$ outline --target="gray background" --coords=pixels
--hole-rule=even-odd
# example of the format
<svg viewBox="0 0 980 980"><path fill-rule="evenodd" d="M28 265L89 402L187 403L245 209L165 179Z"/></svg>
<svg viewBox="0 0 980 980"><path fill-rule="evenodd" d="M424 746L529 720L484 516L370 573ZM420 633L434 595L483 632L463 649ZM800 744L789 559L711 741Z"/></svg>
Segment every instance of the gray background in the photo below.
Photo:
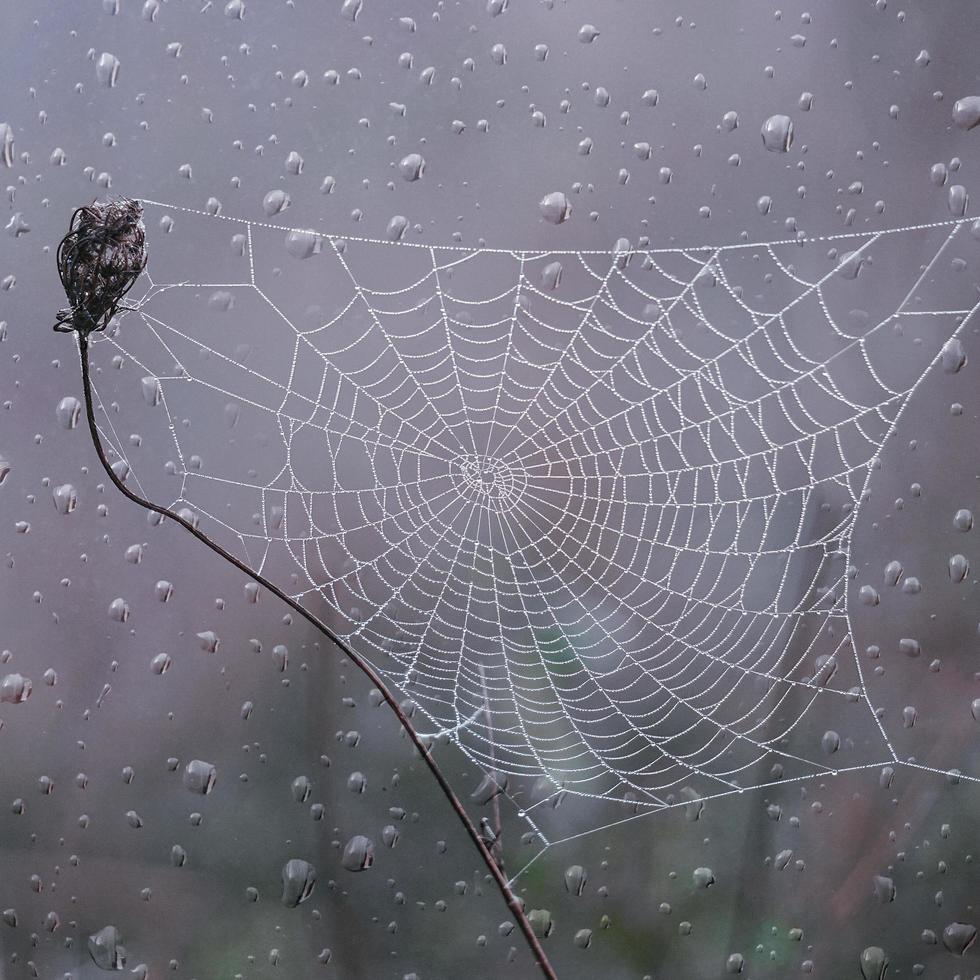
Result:
<svg viewBox="0 0 980 980"><path fill-rule="evenodd" d="M980 91L973 54L978 15L967 5L827 4L811 10L755 4L513 3L498 17L483 4L365 3L353 22L336 2L246 3L242 20L206 3L118 3L34 3L4 7L3 118L14 132L0 279L0 455L11 467L0 488L2 669L33 678L29 701L0 705L0 906L16 909L17 926L0 924L3 976L100 976L85 949L87 937L111 922L124 934L130 966L183 977L536 975L522 942L497 930L506 912L441 797L355 669L266 595L248 604L243 579L172 526L156 528L106 484L85 431L61 428L54 407L81 389L74 346L49 328L62 301L52 254L74 206L111 191L201 209L215 196L227 214L263 220L262 197L281 185L293 199L282 219L328 232L382 237L393 214L409 218L408 241L548 249L607 249L621 236L658 246L729 243L903 226L949 219L945 188L930 182L930 167L960 161L948 183L976 187L976 134L952 126L952 102ZM685 809L635 816L628 806L567 798L547 818L554 845L518 881L529 907L549 909L557 926L545 944L561 977L723 977L730 954L745 956L744 976L857 976L864 947L885 947L895 976L980 974L976 950L961 961L922 932L976 921L978 760L977 582L950 583L948 556L969 553L973 538L952 526L958 508L977 509L977 337L970 323L961 335L970 361L957 375L934 370L917 390L884 454L855 534L855 588L873 582L883 595L877 608L853 604L857 651L877 644L882 656L864 661L869 692L900 759L891 782L875 768L712 799L696 821ZM938 242L878 256L859 303L867 309L910 286ZM280 867L292 856L313 861L321 875L313 899L294 910L278 903ZM932 292L977 297L977 258L966 230ZM537 852L508 800L503 812L507 865L514 871ZM796 137L787 155L764 152L758 130L777 111L793 116ZM184 763L198 757L216 765L219 779L211 796L193 797L179 782ZM358 832L376 840L375 867L355 875L341 867L339 849ZM437 753L464 797L480 782L478 769L448 745ZM910 335L879 355L900 373L929 362ZM536 203L554 189L568 193L573 215L558 228L541 221ZM881 568L894 559L923 584L917 595L881 587ZM866 763L866 730L846 713L832 721ZM63 517L51 505L51 487L73 483L79 508ZM416 150L427 160L421 181L403 182L396 162ZM117 85L101 86L95 66L103 51L120 59ZM568 894L561 876L575 863L590 871L583 896ZM301 774L312 780L311 799L297 804L289 786ZM924 653L915 661L897 653L899 638L917 637ZM895 901L876 898L873 876L893 879ZM281 642L291 651L287 672L277 672L270 651ZM691 879L695 868L711 867L717 883L703 891ZM126 624L106 614L115 597L130 603ZM197 632L220 634L217 653L202 652ZM148 665L162 651L174 664L161 678ZM385 824L402 831L393 850L380 844ZM175 583L170 603L156 600L157 580ZM363 795L346 788L352 771L368 777ZM300 176L284 167L291 149L305 158ZM588 950L572 942L580 928L595 930ZM187 849L185 866L171 865L172 845ZM577 35L590 22L601 32L587 45ZM127 548L144 542L142 562L127 561ZM737 130L720 128L727 111L739 113ZM508 50L503 67L490 54L498 42ZM903 708L916 707L915 725L903 727ZM813 92L812 110L799 110L801 92ZM801 739L832 726L822 716Z"/></svg>

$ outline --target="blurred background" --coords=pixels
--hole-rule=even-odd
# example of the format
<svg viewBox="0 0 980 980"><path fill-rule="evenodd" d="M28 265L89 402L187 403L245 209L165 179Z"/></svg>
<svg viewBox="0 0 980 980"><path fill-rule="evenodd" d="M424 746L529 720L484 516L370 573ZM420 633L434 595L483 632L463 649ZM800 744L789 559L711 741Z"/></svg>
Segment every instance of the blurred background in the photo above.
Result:
<svg viewBox="0 0 980 980"><path fill-rule="evenodd" d="M508 911L431 777L364 676L296 615L197 543L170 522L158 525L106 483L84 424L71 425L81 390L76 344L49 329L64 302L53 255L75 206L115 194L165 203L146 210L151 272L159 283L226 271L234 228L180 208L382 241L524 250L611 250L619 238L654 248L716 246L912 228L872 248L872 262L841 287L832 312L853 329L908 302L920 312L970 310L978 299L978 239L967 222L945 248L949 220L968 217L980 167L971 98L980 95L974 47L980 15L966 4L829 3L816 8L715 3L314 0L32 1L4 7L2 157L6 211L0 269L0 977L88 977L116 968L151 977L535 977L538 973ZM837 486L810 503L833 528L862 499L850 544L812 588L830 590L829 653L838 647L836 689L864 688L868 698L794 693L775 711L763 736L787 731L786 749L823 764L776 778L767 757L740 791L675 786L661 809L618 790L598 799L557 792L527 772L491 802L480 789L486 770L442 736L435 755L474 816L500 829L502 858L561 978L610 978L978 976L980 670L973 520L977 508L978 328L956 313L889 322L867 355L897 390L916 389L867 425L870 441L886 440L866 486ZM112 378L110 344L93 353L106 420L120 420L110 444L142 461L137 476L167 495L168 418L133 421L141 392ZM295 273L279 232L266 234L258 268L274 298L310 324L335 309L326 264ZM803 277L833 270L832 242L747 256L740 281L761 294L795 261ZM267 467L276 441L236 444L190 394L185 413L212 439L205 462ZM386 244L360 267L376 288L399 288L412 270ZM237 308L259 365L280 357L242 298ZM794 136L784 152L768 152L760 131L774 114L791 117ZM819 342L829 311L809 308L786 329L800 342ZM153 311L171 324L213 308L204 292ZM296 859L316 868L314 893L294 908L282 901L299 883ZM786 581L787 602L801 601L816 569L803 562ZM513 273L495 268L468 286L480 298ZM820 670L802 645L787 652L801 679ZM736 331L740 313L705 297L718 323ZM120 344L139 345L140 320L120 320ZM736 704L764 703L767 687L738 687ZM861 364L832 378L842 386L865 378ZM55 489L71 484L77 505L59 508ZM401 165L413 153L426 161L417 181ZM962 356L939 353L957 325ZM285 561L271 566L287 589L295 569ZM441 724L419 712L419 729L435 736ZM365 843L373 843L372 866L356 871ZM841 748L826 760L826 733L837 732ZM565 194L566 220L555 219L554 194ZM540 636L560 656L562 637Z"/></svg>

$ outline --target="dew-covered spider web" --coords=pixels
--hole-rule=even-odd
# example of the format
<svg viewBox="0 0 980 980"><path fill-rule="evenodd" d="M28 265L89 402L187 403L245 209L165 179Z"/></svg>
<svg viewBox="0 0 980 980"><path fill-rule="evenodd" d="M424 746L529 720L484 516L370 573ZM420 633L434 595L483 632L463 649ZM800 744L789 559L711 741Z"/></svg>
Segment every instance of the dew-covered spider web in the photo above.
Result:
<svg viewBox="0 0 980 980"><path fill-rule="evenodd" d="M566 793L656 810L786 779L802 779L894 761L886 727L867 694L851 625L859 597L848 593L852 530L886 439L922 377L960 357L957 335L977 307L972 277L960 274L980 246L964 221L780 242L658 249L643 241L595 251L510 250L357 239L146 202L150 262L127 315L93 338L92 363L100 436L137 491L192 518L206 533L328 623L415 705L418 727L456 742L481 768L507 776L522 816Z"/></svg>

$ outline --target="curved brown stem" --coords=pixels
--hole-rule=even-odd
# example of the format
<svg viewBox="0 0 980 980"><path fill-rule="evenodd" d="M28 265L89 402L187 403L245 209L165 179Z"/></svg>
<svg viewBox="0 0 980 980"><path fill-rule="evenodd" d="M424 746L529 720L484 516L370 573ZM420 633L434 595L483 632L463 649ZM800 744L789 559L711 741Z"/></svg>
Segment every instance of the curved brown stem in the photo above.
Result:
<svg viewBox="0 0 980 980"><path fill-rule="evenodd" d="M418 751L444 795L455 812L494 880L510 911L514 915L539 968L549 980L557 980L557 976L533 929L520 900L515 894L466 810L408 716L376 670L327 625L262 575L254 571L176 512L145 499L125 486L109 463L99 435L94 412L88 353L89 343L85 333L75 331L79 349L86 416L93 443L100 462L113 485L128 499L142 508L168 518L182 527L215 553L286 604L335 645L370 681L379 691Z"/></svg>

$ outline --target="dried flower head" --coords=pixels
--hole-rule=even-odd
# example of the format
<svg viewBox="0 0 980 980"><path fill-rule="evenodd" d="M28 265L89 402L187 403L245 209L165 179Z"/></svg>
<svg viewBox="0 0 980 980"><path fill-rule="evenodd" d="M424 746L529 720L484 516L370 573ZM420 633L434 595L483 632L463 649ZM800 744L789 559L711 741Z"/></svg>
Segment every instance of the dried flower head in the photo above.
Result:
<svg viewBox="0 0 980 980"><path fill-rule="evenodd" d="M103 330L115 314L127 310L119 305L146 265L145 231L140 203L129 198L116 201L98 202L78 208L71 217L68 232L59 245L57 253L58 270L69 305L58 313L54 330L61 332L77 331L84 336Z"/></svg>

